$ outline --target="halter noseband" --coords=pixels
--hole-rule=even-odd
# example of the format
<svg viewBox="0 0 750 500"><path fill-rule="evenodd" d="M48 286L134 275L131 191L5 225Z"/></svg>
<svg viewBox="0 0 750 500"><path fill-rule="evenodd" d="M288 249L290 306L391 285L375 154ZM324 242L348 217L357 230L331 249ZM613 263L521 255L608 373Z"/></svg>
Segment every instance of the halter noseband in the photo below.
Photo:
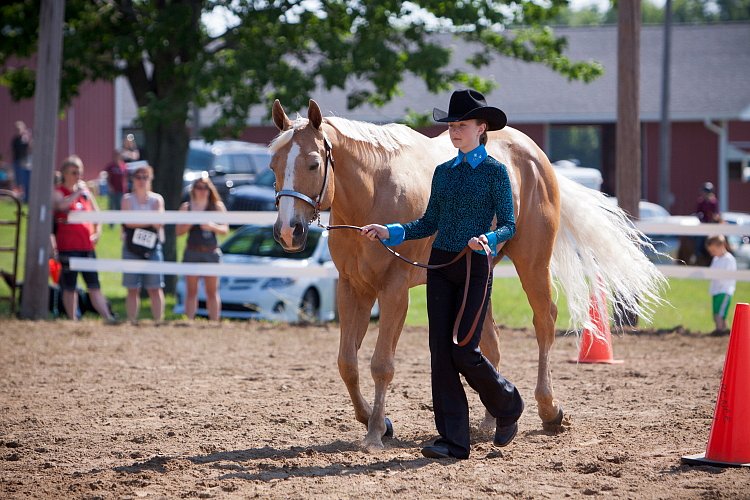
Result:
<svg viewBox="0 0 750 500"><path fill-rule="evenodd" d="M276 192L275 199L277 208L281 197L286 196L296 198L310 204L314 209L314 215L310 222L316 219L320 220L321 203L327 187L329 166L332 171L334 167L334 160L332 154L332 146L326 135L324 135L325 159L325 166L323 183L320 191L316 199L314 200L303 193L294 190L284 189Z"/></svg>

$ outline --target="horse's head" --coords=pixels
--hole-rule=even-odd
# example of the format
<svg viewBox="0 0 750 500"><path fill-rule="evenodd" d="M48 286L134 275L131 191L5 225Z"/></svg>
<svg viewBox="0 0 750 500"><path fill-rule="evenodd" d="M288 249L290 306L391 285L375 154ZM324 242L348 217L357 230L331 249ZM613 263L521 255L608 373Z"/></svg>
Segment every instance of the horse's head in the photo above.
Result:
<svg viewBox="0 0 750 500"><path fill-rule="evenodd" d="M329 209L333 196L333 160L330 143L321 128L323 120L320 109L315 101L310 100L307 120L299 118L293 122L289 119L279 101L275 100L273 108L273 120L281 132L271 145L272 154L271 167L276 177L276 198L278 209L278 216L274 228L274 237L287 252L297 252L304 249L308 232L309 223L318 217L319 211Z"/></svg>

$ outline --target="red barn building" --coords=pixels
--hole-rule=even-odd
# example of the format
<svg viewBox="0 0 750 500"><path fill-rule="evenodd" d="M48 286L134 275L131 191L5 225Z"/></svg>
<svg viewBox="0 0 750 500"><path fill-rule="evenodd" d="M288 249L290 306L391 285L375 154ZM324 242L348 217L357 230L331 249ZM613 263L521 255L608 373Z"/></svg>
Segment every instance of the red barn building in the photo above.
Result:
<svg viewBox="0 0 750 500"><path fill-rule="evenodd" d="M718 186L723 210L750 212L750 184L747 180L750 147L750 22L708 25L674 25L672 39L671 90L671 186L675 198L669 209L674 214L692 213L700 185L709 180ZM604 178L603 191L614 194L614 179L617 84L617 26L574 28L556 28L556 33L568 39L567 55L574 60L594 60L603 64L605 75L591 83L573 82L543 66L497 56L480 73L494 80L499 87L487 96L490 103L506 110L510 125L523 131L538 142L552 160L577 158L583 166L601 169ZM68 154L80 154L87 166L86 177L91 179L104 167L125 131L131 129L137 111L127 84L122 78L115 83L87 83L58 125L57 165ZM640 114L642 125L642 198L658 202L659 142L663 32L662 26L644 26L641 33ZM451 92L431 95L419 79L406 75L402 87L403 95L381 108L364 106L352 111L346 109L345 91L321 91L313 96L326 114L379 123L401 121L409 109L429 114L434 106L446 107ZM0 88L0 153L5 161L10 161L10 144L15 120L23 120L33 129L33 102L12 103L6 88ZM268 108L256 106L242 139L267 143L277 130L264 122ZM468 69L464 59L479 47L446 35L440 35L454 50L454 67ZM208 124L214 110L202 110L200 121ZM350 82L348 90L367 87L367 82ZM445 128L433 126L424 132L434 136Z"/></svg>

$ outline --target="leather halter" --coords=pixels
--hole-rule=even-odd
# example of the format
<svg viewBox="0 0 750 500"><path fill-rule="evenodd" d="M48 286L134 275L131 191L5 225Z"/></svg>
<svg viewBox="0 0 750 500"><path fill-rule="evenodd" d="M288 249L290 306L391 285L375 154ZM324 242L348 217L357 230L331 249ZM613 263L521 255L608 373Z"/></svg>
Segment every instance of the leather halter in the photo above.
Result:
<svg viewBox="0 0 750 500"><path fill-rule="evenodd" d="M466 276L463 300L455 321L452 334L454 344L463 347L471 341L482 314L482 307L479 308L470 328L462 340L458 341L458 332L465 308L468 295L471 270L471 259L473 251L467 246L449 262L435 265L421 263L408 259L385 244L382 239L378 238L383 247L394 256L411 265L426 269L439 269L452 265L464 257L466 262ZM304 194L297 191L284 189L276 192L276 204L278 209L279 198L287 196L299 199L311 205L315 211L311 222L316 219L319 226L327 230L346 229L361 231L362 227L351 225L323 225L320 218L321 204L327 187L329 164L332 171L334 167L334 160L332 154L332 145L324 134L325 158L325 170L323 182L320 192L315 200ZM484 293L481 305L486 301L488 292L492 267L492 254L488 245L480 241L486 255L488 275L487 282L484 287Z"/></svg>
<svg viewBox="0 0 750 500"><path fill-rule="evenodd" d="M316 199L314 200L303 193L289 189L283 189L275 193L275 202L278 209L279 199L284 196L296 198L305 202L312 206L314 210L314 214L310 222L317 219L320 225L320 220L321 204L327 188L329 173L329 164L332 171L334 169L335 163L332 154L332 146L328 138L324 134L325 160L325 166L323 182L321 189Z"/></svg>

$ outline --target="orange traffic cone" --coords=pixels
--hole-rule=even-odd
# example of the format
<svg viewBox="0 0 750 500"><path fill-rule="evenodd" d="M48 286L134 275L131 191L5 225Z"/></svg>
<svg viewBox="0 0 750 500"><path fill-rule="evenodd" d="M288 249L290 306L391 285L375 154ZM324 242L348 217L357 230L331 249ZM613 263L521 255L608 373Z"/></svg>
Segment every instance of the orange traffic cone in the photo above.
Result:
<svg viewBox="0 0 750 500"><path fill-rule="evenodd" d="M750 304L740 302L736 307L724 367L723 374L706 452L702 454L683 456L681 461L686 464L697 465L739 466L750 467L750 394L750 387L747 383L750 379Z"/></svg>
<svg viewBox="0 0 750 500"><path fill-rule="evenodd" d="M57 260L50 258L48 262L49 270L49 277L55 285L59 283L62 268L61 263Z"/></svg>
<svg viewBox="0 0 750 500"><path fill-rule="evenodd" d="M596 334L589 329L585 328L582 335L578 358L569 360L575 363L589 363L618 364L623 363L623 360L617 360L613 359L613 352L608 314L605 306L598 305L595 297L591 297L589 316L596 330ZM605 302L602 296L602 304Z"/></svg>

